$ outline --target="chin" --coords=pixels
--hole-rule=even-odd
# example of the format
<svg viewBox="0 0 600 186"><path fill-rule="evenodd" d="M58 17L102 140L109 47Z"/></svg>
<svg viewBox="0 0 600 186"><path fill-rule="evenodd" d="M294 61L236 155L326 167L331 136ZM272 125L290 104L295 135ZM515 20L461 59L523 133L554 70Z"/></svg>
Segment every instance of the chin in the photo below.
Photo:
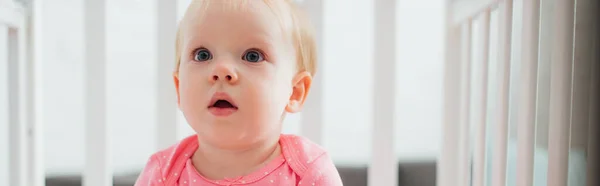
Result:
<svg viewBox="0 0 600 186"><path fill-rule="evenodd" d="M263 121L241 122L240 120L232 118L215 118L207 120L201 121L191 126L199 137L201 143L208 143L216 147L229 149L232 148L242 148L256 145L264 141L268 141L275 137L278 138L281 132L281 126L264 125L265 123L269 123L273 121ZM261 123L263 124L256 124Z"/></svg>

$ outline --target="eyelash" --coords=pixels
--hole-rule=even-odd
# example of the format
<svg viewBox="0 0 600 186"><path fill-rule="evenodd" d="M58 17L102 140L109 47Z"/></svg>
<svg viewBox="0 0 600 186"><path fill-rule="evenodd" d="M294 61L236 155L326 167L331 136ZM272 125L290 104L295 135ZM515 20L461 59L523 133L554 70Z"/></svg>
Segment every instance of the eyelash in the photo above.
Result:
<svg viewBox="0 0 600 186"><path fill-rule="evenodd" d="M205 61L211 60L213 57L211 52L207 49L202 47L202 48L197 49L192 53L192 57L194 61L202 62ZM207 52L209 56L208 55L208 59L204 60L198 60L198 56L200 52L203 52L201 51L205 51Z"/></svg>
<svg viewBox="0 0 600 186"><path fill-rule="evenodd" d="M265 53L260 50L255 48L251 48L251 49L246 50L241 57L241 59L251 63L258 63L264 61L266 61L267 57ZM191 58L195 61L200 62L204 62L213 59L213 56L211 52L207 49L203 47L196 49L192 54ZM258 61L249 61L246 59L249 52L254 52L258 53L259 57ZM207 59L200 60L198 59L198 55L204 51L208 53L208 55Z"/></svg>
<svg viewBox="0 0 600 186"><path fill-rule="evenodd" d="M259 56L259 60L255 62L251 62L252 63L258 63L264 61L266 61L266 55L262 51L258 49L253 48L251 49L250 49L244 52L242 56L242 60L244 60L248 62L250 62L250 61L247 60L246 57L247 56L249 52L254 52L258 53Z"/></svg>

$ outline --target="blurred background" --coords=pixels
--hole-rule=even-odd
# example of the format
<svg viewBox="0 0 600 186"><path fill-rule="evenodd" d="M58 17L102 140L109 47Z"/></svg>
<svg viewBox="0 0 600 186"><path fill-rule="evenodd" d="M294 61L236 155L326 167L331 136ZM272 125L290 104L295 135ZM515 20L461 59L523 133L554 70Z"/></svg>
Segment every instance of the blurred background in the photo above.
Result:
<svg viewBox="0 0 600 186"><path fill-rule="evenodd" d="M525 166L531 169L531 179L523 185L550 185L548 175L565 174L558 185L595 185L588 171L597 171L588 158L596 136L597 102L597 33L596 0L543 0L537 1L539 32L535 35L538 39L523 38L524 25L528 26L527 0L409 0L304 0L297 2L313 1L309 9L321 35L318 100L318 113L303 121L304 113L288 115L284 123L284 133L303 135L308 131L328 150L342 176L345 185L392 185L415 186L450 185L496 185L494 155L501 153L504 161L502 185L517 185L518 144L531 143L531 160ZM105 51L100 50L105 66L104 76L105 86L105 123L107 131L98 131L108 142L90 142L88 137L86 114L89 85L85 49L101 39L86 40L85 12L94 10L84 5L92 0L40 0L36 2L21 0L0 0L0 185L80 185L86 165L86 147L102 145L109 148L109 166L114 185L132 185L151 154L157 151L158 131L165 128L157 122L160 89L171 91L172 85L157 82L161 72L169 72L157 68L173 66L173 61L160 61L169 65L157 65L157 56L161 51L159 31L159 4L150 0L105 0ZM517 141L520 112L532 117L529 143ZM172 124L177 140L194 134L178 110ZM537 56L533 70L523 70L525 41L540 46L531 56ZM563 150L568 156L549 156L548 141L553 137L568 145ZM369 182L368 167L378 167L374 172L392 170L394 178L382 177L384 182ZM551 135L552 113L567 113L565 122L553 125L566 130ZM379 106L393 109L392 117L383 119L390 124L373 124L377 119ZM551 92L562 89L551 87L551 82L565 79L572 81L562 86L570 94L551 97ZM440 183L453 171L466 173L467 182ZM564 30L557 29L562 23L572 30L571 45L561 45ZM191 0L176 0L176 20L180 19ZM564 10L557 6L571 2L571 17L558 20L554 17ZM565 59L552 53L562 50L574 50L570 63L551 62ZM468 21L469 52L454 49L465 47L464 32L456 32ZM563 74L562 64L571 64L572 73L552 79L551 73ZM44 181L35 182L21 176L33 172L42 176ZM548 167L553 158L564 159L567 166ZM388 95L384 91L394 92L383 104L375 102L375 97ZM302 124L319 119L319 124L304 130ZM568 100L565 108L553 109L560 100ZM534 96L523 99L524 89L532 91ZM391 72L392 79L381 78L377 74ZM389 132L390 137L377 138L381 130ZM501 24L505 17L510 18L511 28ZM389 161L380 153L393 154L393 161ZM506 54L499 48L506 45L512 46ZM10 65L20 59L29 65ZM506 5L510 5L510 16L505 16ZM506 110L505 120L496 116ZM465 55L470 61L471 65L464 66ZM511 64L505 70L501 64L506 61ZM392 71L381 70L386 65L391 65ZM503 151L497 151L496 145L504 145ZM443 159L455 153L457 159ZM391 51L382 48L392 43ZM528 85L528 77L536 77ZM502 29L510 32L508 39ZM523 108L533 110L529 112L518 109ZM37 165L27 165L30 160ZM530 105L520 106L527 101Z"/></svg>

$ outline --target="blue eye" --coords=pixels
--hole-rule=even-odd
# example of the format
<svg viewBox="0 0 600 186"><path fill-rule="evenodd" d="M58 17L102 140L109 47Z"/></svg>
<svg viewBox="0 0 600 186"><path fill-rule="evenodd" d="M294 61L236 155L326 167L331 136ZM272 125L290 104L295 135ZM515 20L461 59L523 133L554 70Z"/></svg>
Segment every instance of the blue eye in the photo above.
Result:
<svg viewBox="0 0 600 186"><path fill-rule="evenodd" d="M258 51L254 50L250 50L246 52L242 58L242 59L247 61L250 62L259 62L264 61L264 59L263 54Z"/></svg>
<svg viewBox="0 0 600 186"><path fill-rule="evenodd" d="M194 60L201 62L203 61L207 61L211 59L212 59L212 54L206 49L200 49L195 52Z"/></svg>

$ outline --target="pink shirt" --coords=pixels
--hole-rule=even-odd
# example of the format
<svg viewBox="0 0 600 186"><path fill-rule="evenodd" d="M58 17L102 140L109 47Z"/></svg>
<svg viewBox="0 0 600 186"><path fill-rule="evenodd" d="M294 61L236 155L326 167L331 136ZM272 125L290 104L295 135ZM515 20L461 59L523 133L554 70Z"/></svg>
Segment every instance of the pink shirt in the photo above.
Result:
<svg viewBox="0 0 600 186"><path fill-rule="evenodd" d="M212 180L205 178L199 174L192 164L191 160L191 156L198 147L198 142L196 136L194 135L184 139L177 144L152 155L149 161L136 182L135 186L148 186L203 185L228 186L233 185L262 186L267 185L328 186L342 186L342 182L338 172L330 158L324 150L319 146L302 137L291 135L281 135L279 142L283 153L259 170L248 175L233 179L217 180Z"/></svg>

